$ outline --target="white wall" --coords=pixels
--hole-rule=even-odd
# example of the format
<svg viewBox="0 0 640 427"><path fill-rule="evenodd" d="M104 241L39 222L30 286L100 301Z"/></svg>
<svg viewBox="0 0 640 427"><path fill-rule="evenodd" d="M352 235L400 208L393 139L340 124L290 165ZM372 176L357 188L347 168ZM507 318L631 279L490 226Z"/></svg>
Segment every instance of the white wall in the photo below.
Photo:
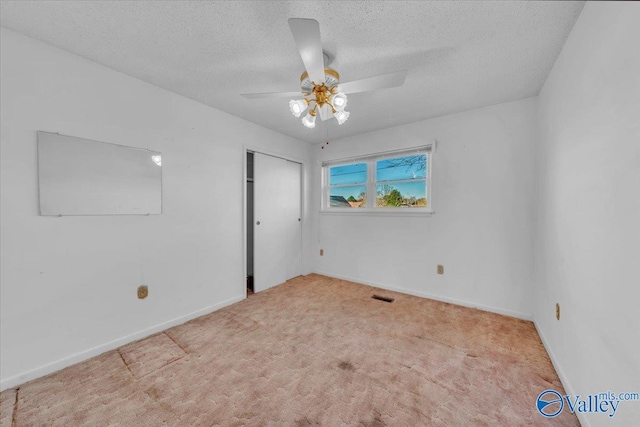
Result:
<svg viewBox="0 0 640 427"><path fill-rule="evenodd" d="M640 4L587 2L539 96L538 193L535 296L534 313L537 325L565 385L570 393L585 394L603 392L640 392ZM595 414L580 417L584 425L636 425L640 417L640 402L622 402L614 419ZM555 302L561 303L561 321L555 319Z"/></svg>
<svg viewBox="0 0 640 427"><path fill-rule="evenodd" d="M319 144L311 148L315 168L313 188L314 215L318 224L313 234L315 271L409 293L463 304L524 318L531 318L530 296L533 264L534 189L535 97L523 100L479 109L330 142L323 150ZM433 156L433 207L436 213L428 217L407 217L319 214L320 164L324 161L429 144L435 138L438 142L437 152ZM436 264L444 264L445 275L436 275ZM324 249L324 257L319 256L319 248Z"/></svg>
<svg viewBox="0 0 640 427"><path fill-rule="evenodd" d="M232 302L244 298L243 205L245 143L272 153L307 160L309 145L268 130L7 30L1 29L1 282L0 355L1 389L7 388ZM38 217L36 130L42 130L161 151L163 156L163 215L152 216ZM138 301L135 289L141 284L149 285L149 298Z"/></svg>

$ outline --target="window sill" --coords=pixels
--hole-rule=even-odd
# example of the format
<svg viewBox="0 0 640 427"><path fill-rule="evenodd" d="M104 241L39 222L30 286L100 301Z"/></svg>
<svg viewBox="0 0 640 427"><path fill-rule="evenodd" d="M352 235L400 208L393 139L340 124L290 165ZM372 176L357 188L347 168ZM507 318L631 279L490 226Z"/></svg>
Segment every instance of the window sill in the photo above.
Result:
<svg viewBox="0 0 640 427"><path fill-rule="evenodd" d="M356 208L350 209L345 209L336 208L329 210L321 210L320 215L334 215L357 216L377 216L400 217L429 217L435 213L435 211L427 210L414 210L400 209L396 210L386 209L378 209L374 210L368 209L360 209Z"/></svg>

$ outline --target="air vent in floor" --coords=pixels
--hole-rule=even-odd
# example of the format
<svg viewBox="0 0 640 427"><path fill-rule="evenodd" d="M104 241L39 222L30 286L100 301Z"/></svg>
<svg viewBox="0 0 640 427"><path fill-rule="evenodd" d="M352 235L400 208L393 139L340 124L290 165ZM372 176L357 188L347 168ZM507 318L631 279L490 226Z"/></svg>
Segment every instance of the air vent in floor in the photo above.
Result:
<svg viewBox="0 0 640 427"><path fill-rule="evenodd" d="M390 303L394 301L394 298L387 297L374 294L371 298L389 303Z"/></svg>

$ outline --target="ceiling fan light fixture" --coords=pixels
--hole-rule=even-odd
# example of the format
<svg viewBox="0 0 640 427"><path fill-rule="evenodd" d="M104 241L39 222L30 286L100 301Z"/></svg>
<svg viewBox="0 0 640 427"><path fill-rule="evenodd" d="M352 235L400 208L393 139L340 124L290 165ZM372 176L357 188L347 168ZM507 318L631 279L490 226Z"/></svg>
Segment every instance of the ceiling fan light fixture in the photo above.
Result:
<svg viewBox="0 0 640 427"><path fill-rule="evenodd" d="M315 128L316 114L315 110L312 110L301 120L303 125L308 128L311 129Z"/></svg>
<svg viewBox="0 0 640 427"><path fill-rule="evenodd" d="M300 117L302 113L307 109L308 103L301 99L302 100L290 100L289 103L289 107L292 114L296 117Z"/></svg>
<svg viewBox="0 0 640 427"><path fill-rule="evenodd" d="M346 122L350 115L350 112L342 110L343 111L336 111L334 114L334 116L338 122L339 125L344 124L342 123Z"/></svg>
<svg viewBox="0 0 640 427"><path fill-rule="evenodd" d="M298 119L307 110L307 114L300 120L304 126L310 129L315 128L317 115L323 121L329 120L333 116L340 125L347 121L351 113L345 111L347 103L347 94L357 93L402 86L405 82L407 70L365 78L344 83L340 83L340 74L334 69L326 67L332 58L322 48L320 29L318 21L313 19L297 18L289 18L288 22L295 43L305 68L300 78L300 86L301 92L289 92L242 94L249 99L260 98L302 96L302 99L290 99L289 106L291 113Z"/></svg>

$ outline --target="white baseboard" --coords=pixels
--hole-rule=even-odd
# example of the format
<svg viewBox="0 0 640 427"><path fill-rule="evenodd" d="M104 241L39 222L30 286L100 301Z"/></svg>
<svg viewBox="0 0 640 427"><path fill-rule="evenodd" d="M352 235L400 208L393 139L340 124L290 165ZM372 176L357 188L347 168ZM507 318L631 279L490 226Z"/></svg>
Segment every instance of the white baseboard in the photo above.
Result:
<svg viewBox="0 0 640 427"><path fill-rule="evenodd" d="M533 321L533 315L522 313L505 309L493 307L462 300L432 294L399 287L391 286L380 283L362 280L357 278L318 271L314 271L314 273L325 276L349 281L361 284L368 285L392 291L448 303L477 309L529 321Z"/></svg>
<svg viewBox="0 0 640 427"><path fill-rule="evenodd" d="M209 314L217 310L245 299L244 294L218 303L173 319L168 321L100 345L74 354L26 372L4 379L0 380L0 391L16 387L27 382L54 372L114 349L135 341L184 323L188 321L204 315Z"/></svg>
<svg viewBox="0 0 640 427"><path fill-rule="evenodd" d="M546 350L549 356L553 366L567 394L575 396L575 392L563 370L558 360L555 356L549 344L537 322L536 322L534 318L534 324L538 334L540 337L544 347ZM582 427L590 427L590 423L588 418L586 417L585 413L580 413L576 411L576 415Z"/></svg>

